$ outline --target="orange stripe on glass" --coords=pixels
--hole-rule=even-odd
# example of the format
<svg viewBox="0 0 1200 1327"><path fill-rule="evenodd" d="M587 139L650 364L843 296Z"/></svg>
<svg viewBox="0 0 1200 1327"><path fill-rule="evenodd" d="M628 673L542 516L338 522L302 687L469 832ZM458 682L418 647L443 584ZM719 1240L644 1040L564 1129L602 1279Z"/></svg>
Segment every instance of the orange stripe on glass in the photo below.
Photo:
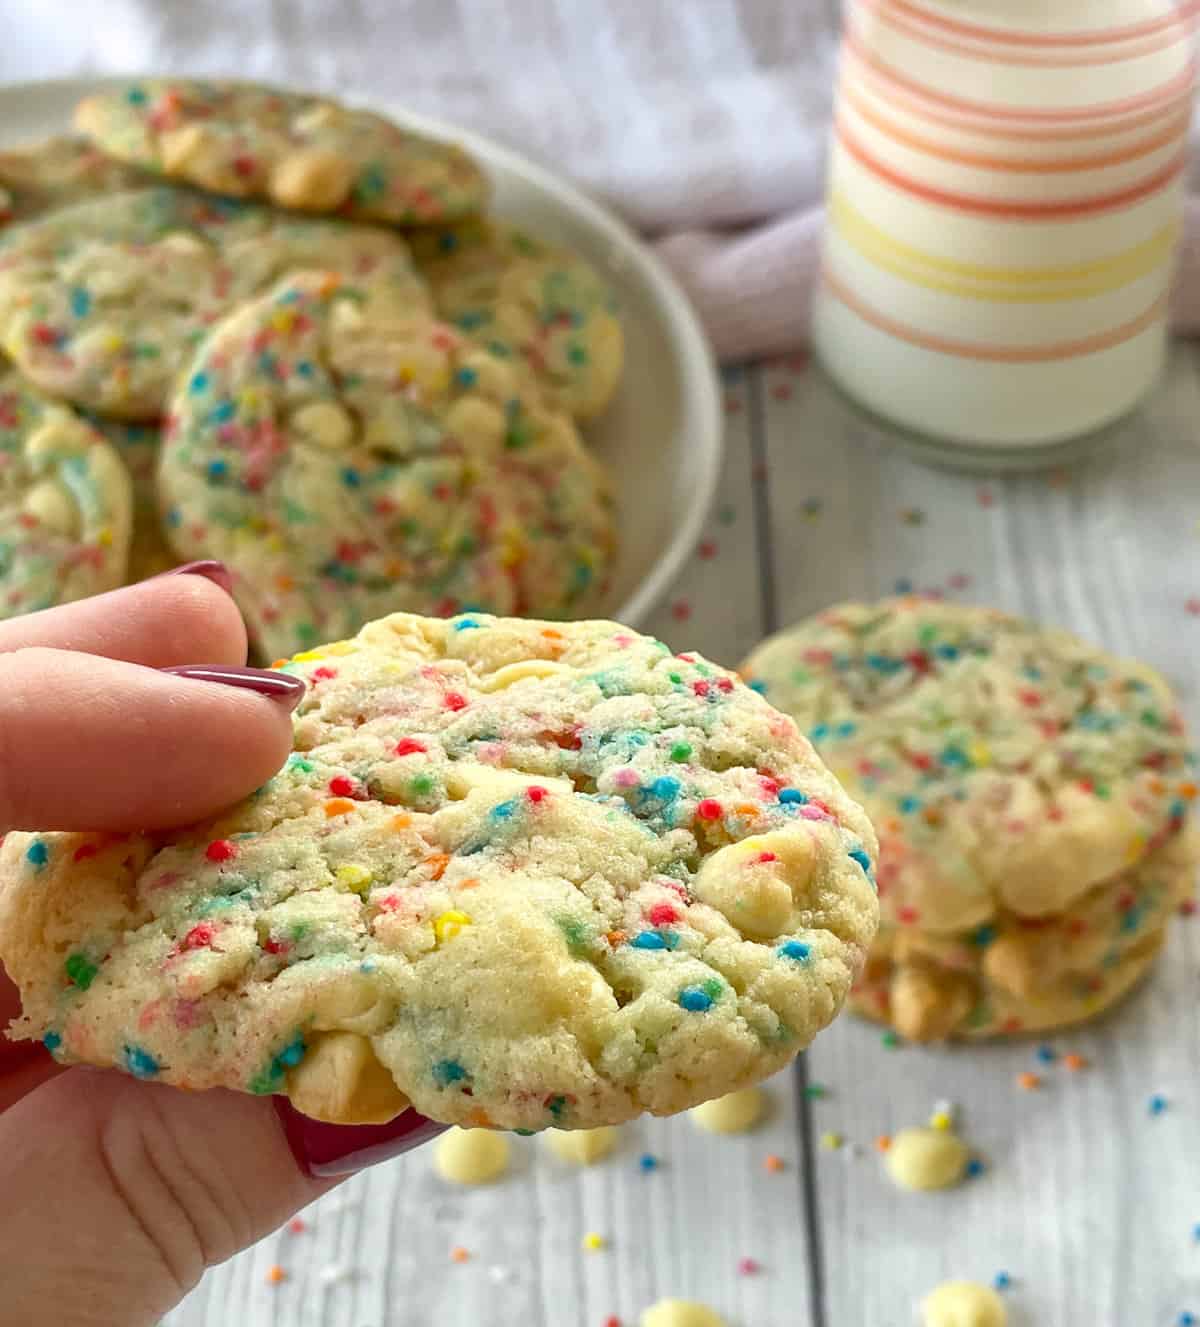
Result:
<svg viewBox="0 0 1200 1327"><path fill-rule="evenodd" d="M1007 346L957 341L925 333L870 307L827 269L822 274L823 283L828 292L865 321L889 335L914 346L952 357L984 362L1021 363L1044 363L1079 357L1113 348L1133 338L1152 327L1164 315L1167 297L1163 294L1145 311L1133 320L1091 337L1041 346Z"/></svg>
<svg viewBox="0 0 1200 1327"><path fill-rule="evenodd" d="M1135 185L1112 193L1087 199L1047 201L1006 201L953 193L924 184L886 165L864 147L847 127L843 118L839 117L835 123L835 136L848 153L866 169L894 188L928 203L956 211L1005 220L1051 221L1077 219L1129 206L1163 189L1181 174L1186 163L1186 153L1180 153L1162 168Z"/></svg>
<svg viewBox="0 0 1200 1327"><path fill-rule="evenodd" d="M1138 160L1178 141L1182 145L1187 133L1189 118L1186 114L1174 118L1163 130L1123 149L1087 156L1052 158L1023 158L967 152L902 129L879 114L850 85L842 84L841 95L843 101L853 106L857 114L877 131L896 142L935 158L977 168L1023 174L1043 174L1074 173L1117 166Z"/></svg>
<svg viewBox="0 0 1200 1327"><path fill-rule="evenodd" d="M843 36L844 45L854 52L857 59L881 77L901 88L942 106L994 120L1057 124L1111 119L1149 108L1159 108L1170 99L1190 93L1195 78L1196 64L1192 58L1180 74L1139 95L1107 103L1068 108L1032 109L975 102L932 91L927 87L905 78L865 49L848 21Z"/></svg>
<svg viewBox="0 0 1200 1327"><path fill-rule="evenodd" d="M1190 0L1178 5L1172 13L1133 24L1073 32L1036 33L1025 30L1010 30L948 18L913 0L883 0L891 8L933 27L982 40L997 40L1014 45L1071 46L1123 42L1152 34L1200 15L1200 0ZM869 0L857 0L863 5Z"/></svg>
<svg viewBox="0 0 1200 1327"><path fill-rule="evenodd" d="M1133 33L1127 36L1092 42L1033 42L1022 39L1034 35L1000 28L990 29L990 36L961 35L965 40L954 40L953 30L924 18L908 21L910 7L885 0L858 0L858 8L868 10L880 23L932 49L945 50L973 60L986 60L997 64L1031 66L1038 68L1068 68L1081 65L1106 65L1118 60L1132 60L1180 44L1188 38L1188 21L1172 15L1152 31ZM1109 48L1117 41L1124 42L1119 54Z"/></svg>
<svg viewBox="0 0 1200 1327"><path fill-rule="evenodd" d="M902 90L888 76L861 64L855 57L854 50L848 46L844 52L842 87L850 86L854 80L870 87L880 97L931 123L988 138L1006 141L1071 142L1110 137L1190 114L1191 89L1166 101L1162 106L1113 122L1071 127L1052 127L1028 125L1006 125L968 114L934 108L922 95L920 89Z"/></svg>

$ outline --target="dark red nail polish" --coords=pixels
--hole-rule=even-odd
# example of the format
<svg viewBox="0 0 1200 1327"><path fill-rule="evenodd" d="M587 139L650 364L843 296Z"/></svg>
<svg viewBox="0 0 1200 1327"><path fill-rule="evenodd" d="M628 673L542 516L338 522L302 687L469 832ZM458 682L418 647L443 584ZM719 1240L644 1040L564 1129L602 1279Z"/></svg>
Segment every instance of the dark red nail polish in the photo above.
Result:
<svg viewBox="0 0 1200 1327"><path fill-rule="evenodd" d="M288 711L294 710L306 692L305 683L299 678L275 671L228 665L200 665L164 667L162 672L182 677L250 690L276 701Z"/></svg>
<svg viewBox="0 0 1200 1327"><path fill-rule="evenodd" d="M148 579L157 579L180 575L198 575L213 582L228 594L233 594L233 578L228 568L222 562L212 559L205 559L172 568Z"/></svg>
<svg viewBox="0 0 1200 1327"><path fill-rule="evenodd" d="M429 1119L410 1108L385 1125L335 1125L314 1120L298 1112L286 1097L275 1096L272 1100L294 1158L302 1171L312 1178L330 1178L348 1175L397 1156L427 1141L449 1127Z"/></svg>

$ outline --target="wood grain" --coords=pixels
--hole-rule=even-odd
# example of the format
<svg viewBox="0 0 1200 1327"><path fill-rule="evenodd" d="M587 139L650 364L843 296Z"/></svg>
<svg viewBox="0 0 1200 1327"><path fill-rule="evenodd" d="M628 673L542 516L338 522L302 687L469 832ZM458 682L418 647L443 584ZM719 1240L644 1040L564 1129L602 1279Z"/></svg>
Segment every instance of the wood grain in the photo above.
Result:
<svg viewBox="0 0 1200 1327"><path fill-rule="evenodd" d="M774 1113L764 1128L740 1139L709 1139L683 1118L628 1126L617 1156L583 1173L564 1168L535 1140L514 1140L514 1172L491 1189L453 1191L435 1177L426 1151L374 1169L315 1206L304 1234L279 1233L212 1274L168 1321L171 1327L602 1327L609 1314L634 1327L639 1311L662 1294L701 1299L739 1327L908 1327L916 1300L944 1278L1009 1276L1013 1327L1091 1322L1111 1327L1171 1327L1185 1309L1200 1315L1197 1101L1200 1096L1200 921L1178 923L1165 961L1134 999L1096 1026L1045 1040L1052 1049L1085 1054L1091 1067L1079 1073L1038 1061L1036 1041L966 1050L885 1049L878 1031L846 1017L816 1042L805 1072L826 1095L805 1100L803 1069L771 1084ZM1200 730L1200 382L1194 350L1177 348L1163 389L1106 451L1066 473L985 480L940 472L914 462L853 414L795 360L727 375L728 458L721 492L700 552L646 628L672 643L735 665L766 631L842 598L881 595L906 586L994 604L1065 624L1118 650L1144 655L1171 676ZM885 1180L873 1139L924 1119L942 1097L962 1106L962 1132L987 1167L980 1177L945 1195L902 1195ZM1040 1090L1022 1092L1015 1077L1027 1069L1043 1076ZM580 1247L589 1230L612 1242L595 1254ZM290 1275L280 1287L267 1285L266 1270L278 1262ZM759 1276L737 1274L743 1256L763 1263ZM779 1175L762 1168L768 1152L786 1159ZM662 1160L649 1174L637 1162L644 1151ZM1152 1117L1148 1099L1159 1092L1169 1107ZM820 1144L830 1131L847 1141L834 1151ZM462 1266L449 1260L455 1244L471 1253Z"/></svg>

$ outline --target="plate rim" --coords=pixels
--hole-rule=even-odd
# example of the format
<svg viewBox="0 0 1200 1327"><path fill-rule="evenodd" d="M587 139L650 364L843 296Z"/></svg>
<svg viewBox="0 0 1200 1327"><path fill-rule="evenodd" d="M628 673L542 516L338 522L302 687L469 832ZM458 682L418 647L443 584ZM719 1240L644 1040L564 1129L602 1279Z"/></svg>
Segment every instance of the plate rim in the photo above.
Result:
<svg viewBox="0 0 1200 1327"><path fill-rule="evenodd" d="M614 612L614 617L631 626L640 626L679 575L698 541L716 495L724 456L724 428L719 371L714 353L697 315L675 276L626 221L572 180L521 152L477 131L404 107L385 95L346 99L347 104L379 112L432 136L452 140L554 200L585 223L612 246L622 265L633 266L666 316L681 377L681 389L695 420L682 442L695 469L693 497L658 560ZM5 100L60 91L66 97L141 78L163 77L140 72L106 73L57 76L0 83L0 111ZM282 83L272 85L294 93L306 91L294 84ZM222 78L226 75L179 73L180 77ZM313 95L337 95L324 90Z"/></svg>

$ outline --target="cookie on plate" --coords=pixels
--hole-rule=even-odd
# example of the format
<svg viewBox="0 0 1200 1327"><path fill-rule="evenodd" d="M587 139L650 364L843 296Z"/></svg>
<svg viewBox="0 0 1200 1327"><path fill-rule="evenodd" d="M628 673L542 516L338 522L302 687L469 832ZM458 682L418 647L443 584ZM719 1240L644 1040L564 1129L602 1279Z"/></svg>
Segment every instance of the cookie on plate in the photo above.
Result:
<svg viewBox="0 0 1200 1327"><path fill-rule="evenodd" d="M1196 794L1188 739L1167 682L1145 665L1113 657L1064 631L1041 627L993 610L907 597L875 604L841 604L771 639L753 653L743 671L771 702L793 716L872 817L881 842L880 892L883 926L872 990L859 1001L868 1013L892 1019L907 1036L978 1035L1054 1025L1089 1015L1128 986L1114 975L1132 956L1150 956L1196 858L1191 834L1184 834L1188 801ZM1080 942L1062 946L1055 961L1030 959L1035 932L1079 929ZM930 964L952 971L928 986ZM1131 903L1153 885L1152 906ZM1095 911L1112 905L1106 921Z"/></svg>
<svg viewBox="0 0 1200 1327"><path fill-rule="evenodd" d="M0 617L17 616L115 588L124 581L130 540L131 508L130 481L119 458L104 439L68 408L46 399L10 368L0 368Z"/></svg>
<svg viewBox="0 0 1200 1327"><path fill-rule="evenodd" d="M133 583L161 573L180 563L167 541L163 532L157 486L157 473L163 447L162 428L157 422L132 422L87 415L88 422L108 440L124 464L132 486L133 516L126 581Z"/></svg>
<svg viewBox="0 0 1200 1327"><path fill-rule="evenodd" d="M370 281L375 301L389 300L405 310L425 310L430 302L404 242L394 231L325 219L296 217L264 207L161 186L92 200L0 234L0 343L29 379L48 392L104 415L141 421L162 416L173 380L213 322L290 270L316 264Z"/></svg>
<svg viewBox="0 0 1200 1327"><path fill-rule="evenodd" d="M228 563L253 638L267 659L354 630L384 613L400 609L446 615L470 606L503 613L581 616L603 590L613 552L613 516L606 478L566 417L550 413L522 383L514 366L428 316L395 317L369 286L310 272L290 278L219 325L201 348L174 401L159 482L169 540L181 558L216 556Z"/></svg>
<svg viewBox="0 0 1200 1327"><path fill-rule="evenodd" d="M791 722L723 669L606 621L564 625L470 614L447 621L397 614L285 665L309 688L294 716L294 753L277 777L223 816L171 835L9 834L0 849L0 955L23 996L17 1036L41 1037L60 1061L109 1065L181 1086L287 1094L305 1114L345 1122L387 1119L410 1103L433 1120L532 1131L613 1125L645 1111L668 1115L750 1084L787 1064L835 1015L859 968L876 921L873 830Z"/></svg>
<svg viewBox="0 0 1200 1327"><path fill-rule="evenodd" d="M150 171L227 196L268 199L283 207L401 225L428 225L481 212L487 200L487 180L477 163L461 148L397 126L380 115L344 106L331 98L285 92L241 82L179 79L143 79L88 97L76 108L75 127L111 156Z"/></svg>
<svg viewBox="0 0 1200 1327"><path fill-rule="evenodd" d="M410 238L418 268L430 286L439 315L498 354L523 365L550 404L580 419L594 418L606 407L617 387L623 363L623 335L613 291L585 259L544 242L515 226L489 219L474 219L455 226L413 232Z"/></svg>
<svg viewBox="0 0 1200 1327"><path fill-rule="evenodd" d="M0 223L25 221L57 208L97 195L132 189L146 183L146 177L140 172L105 155L84 138L59 134L45 140L0 150Z"/></svg>

